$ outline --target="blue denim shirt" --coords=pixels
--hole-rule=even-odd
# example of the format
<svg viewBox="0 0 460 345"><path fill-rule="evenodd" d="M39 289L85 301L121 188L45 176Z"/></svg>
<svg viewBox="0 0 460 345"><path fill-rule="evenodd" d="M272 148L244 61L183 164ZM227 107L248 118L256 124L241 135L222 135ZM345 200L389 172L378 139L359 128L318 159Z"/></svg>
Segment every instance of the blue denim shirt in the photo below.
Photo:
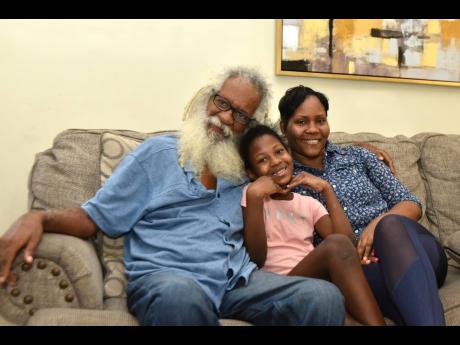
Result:
<svg viewBox="0 0 460 345"><path fill-rule="evenodd" d="M178 163L177 138L171 134L148 139L126 157L94 197L81 206L89 216L107 235L114 237L125 235L125 261L127 277L131 282L146 274L162 271L173 271L192 278L202 287L217 309L225 292L235 286L240 277L247 283L250 274L256 266L250 259L243 245L243 221L240 203L244 181L237 185L221 179L217 180L216 190L207 190L187 165L183 169Z"/></svg>
<svg viewBox="0 0 460 345"><path fill-rule="evenodd" d="M331 184L350 222L357 240L366 226L375 218L388 210L401 201L413 201L421 207L419 200L392 174L388 167L373 154L364 148L351 146L347 147L339 147L328 140L324 154L324 170L304 166L299 161L294 161L294 176L304 171L323 178ZM298 186L293 191L305 195L309 195L320 201L326 208L326 203L322 194L302 186ZM316 234L314 243L319 243L320 239Z"/></svg>

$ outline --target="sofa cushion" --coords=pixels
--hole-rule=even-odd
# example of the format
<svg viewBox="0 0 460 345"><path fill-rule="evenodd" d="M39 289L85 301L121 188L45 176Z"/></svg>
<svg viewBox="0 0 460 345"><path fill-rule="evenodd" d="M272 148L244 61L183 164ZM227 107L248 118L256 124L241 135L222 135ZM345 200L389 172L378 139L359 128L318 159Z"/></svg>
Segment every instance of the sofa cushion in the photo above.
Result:
<svg viewBox="0 0 460 345"><path fill-rule="evenodd" d="M36 155L34 165L29 176L29 208L36 209L47 209L73 207L77 207L92 196L100 186L99 167L99 143L101 130L67 130L57 135L53 142L53 147Z"/></svg>
<svg viewBox="0 0 460 345"><path fill-rule="evenodd" d="M127 280L125 276L123 259L124 245L124 237L112 238L100 232L99 235L99 250L103 267L105 272L104 277L104 298L118 297L122 297L126 296ZM104 132L101 137L100 173L101 185L102 186L125 156L142 142L140 139L119 135L109 132Z"/></svg>
<svg viewBox="0 0 460 345"><path fill-rule="evenodd" d="M445 249L449 256L458 263L460 263L460 231L457 231L449 236L446 244Z"/></svg>
<svg viewBox="0 0 460 345"><path fill-rule="evenodd" d="M416 135L412 138L419 143L421 150L421 156L420 163L422 175L426 182L428 196L427 211L427 215L433 226L439 229L439 238L445 246L450 235L460 230L460 135L449 135L434 133L421 133Z"/></svg>
<svg viewBox="0 0 460 345"><path fill-rule="evenodd" d="M460 269L449 263L448 273L445 281L443 286L439 289L440 298L444 309L446 322L447 326L454 325L460 325Z"/></svg>

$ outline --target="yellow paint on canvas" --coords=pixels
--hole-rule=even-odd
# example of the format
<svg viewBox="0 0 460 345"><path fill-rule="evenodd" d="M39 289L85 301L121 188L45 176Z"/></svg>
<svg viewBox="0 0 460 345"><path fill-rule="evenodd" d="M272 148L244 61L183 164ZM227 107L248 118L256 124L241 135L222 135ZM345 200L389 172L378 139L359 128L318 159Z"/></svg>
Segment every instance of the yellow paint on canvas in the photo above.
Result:
<svg viewBox="0 0 460 345"><path fill-rule="evenodd" d="M426 42L423 46L423 51L421 65L425 67L436 67L437 61L437 56L438 48L439 44L435 42Z"/></svg>
<svg viewBox="0 0 460 345"><path fill-rule="evenodd" d="M436 35L440 33L441 29L440 25L439 20L436 19L436 20L431 19L427 21L426 29L426 33L429 35Z"/></svg>
<svg viewBox="0 0 460 345"><path fill-rule="evenodd" d="M456 47L460 49L460 20L451 21L447 20L440 20L439 22L441 30L441 39L442 49L446 49L451 46L451 42L455 43Z"/></svg>
<svg viewBox="0 0 460 345"><path fill-rule="evenodd" d="M356 37L358 38L353 39L350 54L356 57L360 57L365 56L371 51L378 50L380 49L380 40L372 37L360 37L362 38Z"/></svg>
<svg viewBox="0 0 460 345"><path fill-rule="evenodd" d="M390 44L390 40L388 39L383 39L381 45L381 55L382 57L380 62L388 66L397 66L398 64L398 57L392 51L391 53Z"/></svg>
<svg viewBox="0 0 460 345"><path fill-rule="evenodd" d="M381 30L383 21L382 19L365 19L353 20L349 19L353 24L353 33L355 37L363 36L364 37L370 37L370 33L372 28L380 28Z"/></svg>
<svg viewBox="0 0 460 345"><path fill-rule="evenodd" d="M354 61L349 61L348 64L348 73L350 74L354 74L355 72L355 65Z"/></svg>
<svg viewBox="0 0 460 345"><path fill-rule="evenodd" d="M328 40L329 32L329 19L310 19L308 20L304 20L302 26L300 30L299 39L299 43L300 47L306 48L310 47L314 47L318 46L318 41L324 39ZM304 57L307 59L313 59L317 57L317 52L310 50L304 50Z"/></svg>
<svg viewBox="0 0 460 345"><path fill-rule="evenodd" d="M353 31L354 27L353 20L347 19L335 19L333 25L334 27L333 32L335 41L340 42L350 42L350 40L353 35Z"/></svg>
<svg viewBox="0 0 460 345"><path fill-rule="evenodd" d="M368 43L366 43L370 37L371 28L382 28L382 19L376 19L355 20L351 19L334 19L334 40L336 49L342 51L347 55L351 55L360 56L364 53L363 50Z"/></svg>

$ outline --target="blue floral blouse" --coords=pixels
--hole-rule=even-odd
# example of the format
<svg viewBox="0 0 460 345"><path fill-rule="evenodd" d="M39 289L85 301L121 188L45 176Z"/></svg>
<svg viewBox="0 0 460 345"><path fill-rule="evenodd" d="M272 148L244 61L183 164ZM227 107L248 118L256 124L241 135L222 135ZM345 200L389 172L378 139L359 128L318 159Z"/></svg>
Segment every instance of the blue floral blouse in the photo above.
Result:
<svg viewBox="0 0 460 345"><path fill-rule="evenodd" d="M381 214L386 212L401 201L413 201L421 207L420 201L391 173L390 169L371 152L363 148L354 146L340 147L329 141L326 145L324 161L324 170L307 167L294 160L294 176L304 171L327 180L333 188L350 222L357 239L366 226L375 218ZM311 196L318 200L326 207L325 200L321 194L303 186L298 186L292 191L305 195ZM316 233L314 243L318 244L321 239Z"/></svg>

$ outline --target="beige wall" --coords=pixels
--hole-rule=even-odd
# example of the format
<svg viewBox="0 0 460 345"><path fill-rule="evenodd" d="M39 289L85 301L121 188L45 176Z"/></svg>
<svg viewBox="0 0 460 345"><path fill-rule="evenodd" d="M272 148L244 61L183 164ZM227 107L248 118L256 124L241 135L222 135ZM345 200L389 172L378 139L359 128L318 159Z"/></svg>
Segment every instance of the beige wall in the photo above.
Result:
<svg viewBox="0 0 460 345"><path fill-rule="evenodd" d="M49 148L56 133L68 128L119 128L146 131L179 128L183 108L190 96L223 66L241 64L258 65L267 76L273 87L274 100L272 108L272 117L277 118L277 102L286 88L302 83L318 89L329 95L331 106L329 116L332 129L338 131L356 132L363 131L378 132L385 135L405 134L409 136L421 131L434 131L448 133L460 133L460 88L378 82L275 76L275 20L0 20L0 162L0 234L26 209L27 191L27 176L36 152Z"/></svg>

